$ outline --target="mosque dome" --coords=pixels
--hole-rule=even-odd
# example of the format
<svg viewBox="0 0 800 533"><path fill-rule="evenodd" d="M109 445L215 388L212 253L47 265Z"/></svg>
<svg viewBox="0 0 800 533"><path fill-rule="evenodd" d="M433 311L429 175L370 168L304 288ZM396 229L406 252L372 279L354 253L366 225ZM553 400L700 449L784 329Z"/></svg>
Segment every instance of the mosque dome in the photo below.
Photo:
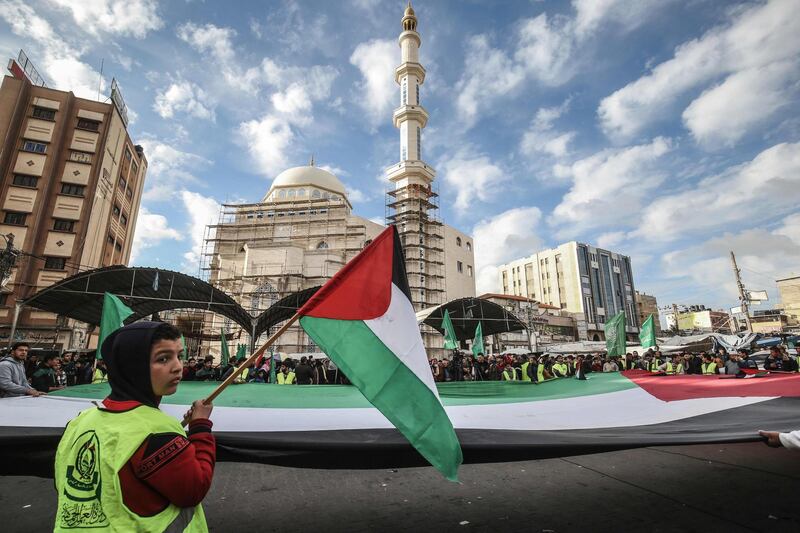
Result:
<svg viewBox="0 0 800 533"><path fill-rule="evenodd" d="M268 192L262 201L278 201L299 198L315 198L324 197L331 198L331 195L340 196L346 199L346 189L340 180L332 173L312 165L289 168L279 174L274 180Z"/></svg>

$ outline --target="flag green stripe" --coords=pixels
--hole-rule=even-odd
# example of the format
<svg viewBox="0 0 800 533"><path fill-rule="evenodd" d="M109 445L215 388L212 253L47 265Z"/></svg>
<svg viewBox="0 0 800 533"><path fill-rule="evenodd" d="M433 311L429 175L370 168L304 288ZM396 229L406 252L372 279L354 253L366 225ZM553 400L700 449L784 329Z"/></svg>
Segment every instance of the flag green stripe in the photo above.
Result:
<svg viewBox="0 0 800 533"><path fill-rule="evenodd" d="M304 316L300 320L305 331L325 352L372 404L382 412L422 455L448 479L455 481L457 477L457 470L462 461L461 449L451 423L439 400L421 380L391 352L363 321L337 320Z"/></svg>

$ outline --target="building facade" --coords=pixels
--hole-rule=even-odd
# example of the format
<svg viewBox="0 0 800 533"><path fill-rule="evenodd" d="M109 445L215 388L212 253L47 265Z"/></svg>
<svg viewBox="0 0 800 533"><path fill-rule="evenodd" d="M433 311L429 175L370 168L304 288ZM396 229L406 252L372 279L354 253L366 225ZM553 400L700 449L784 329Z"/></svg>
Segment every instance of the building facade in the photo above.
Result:
<svg viewBox="0 0 800 533"><path fill-rule="evenodd" d="M725 312L712 310L707 308L703 305L693 305L689 306L677 306L678 313L677 324L678 332L690 332L709 333L713 332L726 334L731 332L733 323L730 315ZM670 310L664 314L667 329L674 333L676 328L676 324L675 313Z"/></svg>
<svg viewBox="0 0 800 533"><path fill-rule="evenodd" d="M627 334L632 341L639 333L639 312L634 296L635 292L630 257L573 241L561 245L556 248L542 251L499 267L499 281L503 293L527 297L585 317L585 329L579 325L578 337L582 340L604 340L604 323L621 311L625 312Z"/></svg>
<svg viewBox="0 0 800 533"><path fill-rule="evenodd" d="M635 297L637 308L639 315L639 323L640 327L652 314L655 333L656 336L661 336L662 332L661 328L659 311L656 297L637 291L635 293Z"/></svg>
<svg viewBox="0 0 800 533"><path fill-rule="evenodd" d="M86 346L86 326L58 319L56 315L30 308L19 308L16 304L40 290L77 272L110 265L128 264L147 166L147 161L140 146L135 145L128 134L126 111L116 83L112 86L112 103L103 103L75 97L71 92L61 91L34 84L17 62L12 60L11 76L5 76L0 87L0 174L2 181L0 188L0 234L13 239L13 246L21 251L0 296L0 329L9 341L26 340L34 345L57 349L76 349ZM19 312L13 338L9 339L15 312Z"/></svg>
<svg viewBox="0 0 800 533"><path fill-rule="evenodd" d="M790 325L794 326L800 324L800 275L776 280L781 300L781 307L786 315Z"/></svg>

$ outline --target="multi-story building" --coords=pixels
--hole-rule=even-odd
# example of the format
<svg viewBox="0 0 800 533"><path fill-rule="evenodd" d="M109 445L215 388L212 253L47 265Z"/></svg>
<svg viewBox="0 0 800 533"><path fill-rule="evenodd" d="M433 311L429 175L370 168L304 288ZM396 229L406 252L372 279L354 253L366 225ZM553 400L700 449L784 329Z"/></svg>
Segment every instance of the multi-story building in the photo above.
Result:
<svg viewBox="0 0 800 533"><path fill-rule="evenodd" d="M689 306L676 306L678 312L677 323L677 328L680 332L723 333L731 333L733 324L730 315L723 311L717 311L706 308L704 305L693 305ZM671 309L665 312L664 317L668 330L675 332L676 326L675 312Z"/></svg>
<svg viewBox="0 0 800 533"><path fill-rule="evenodd" d="M640 327L652 314L655 333L656 337L661 335L661 329L659 312L656 297L639 291L635 291L635 297L637 308L639 315L639 323Z"/></svg>
<svg viewBox="0 0 800 533"><path fill-rule="evenodd" d="M13 246L20 251L7 283L0 294L0 328L8 337L15 312L19 310L14 340L24 339L35 345L74 349L84 341L85 329L70 322L58 320L54 314L14 305L36 292L79 271L128 263L147 165L142 148L133 143L127 131L126 109L117 85L113 82L110 104L75 97L73 93L45 87L22 52L19 58L11 61L11 76L5 76L0 87L0 178L0 232L6 239L13 238Z"/></svg>
<svg viewBox="0 0 800 533"><path fill-rule="evenodd" d="M787 316L790 325L795 325L800 324L800 276L794 276L776 280L781 300L781 305L784 312Z"/></svg>
<svg viewBox="0 0 800 533"><path fill-rule="evenodd" d="M630 339L634 340L639 331L639 313L634 296L635 292L630 257L586 244L571 241L555 248L542 251L499 267L499 281L503 293L528 297L573 313L580 313L585 319L585 329L579 324L578 336L582 340L604 340L604 323L622 310L626 315L626 331Z"/></svg>
<svg viewBox="0 0 800 533"><path fill-rule="evenodd" d="M756 310L752 312L751 321L752 329L753 333L759 333L767 335L784 333L789 325L789 317L783 309L770 309L766 310Z"/></svg>

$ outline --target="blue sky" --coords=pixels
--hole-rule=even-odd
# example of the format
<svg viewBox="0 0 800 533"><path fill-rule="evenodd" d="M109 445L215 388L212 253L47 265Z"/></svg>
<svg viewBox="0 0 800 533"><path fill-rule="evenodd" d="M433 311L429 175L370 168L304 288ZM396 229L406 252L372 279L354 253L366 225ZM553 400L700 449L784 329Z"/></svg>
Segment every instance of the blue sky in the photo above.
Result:
<svg viewBox="0 0 800 533"><path fill-rule="evenodd" d="M730 2L703 0L441 1L415 2L422 37L421 60L428 70L421 98L431 116L423 137L423 158L437 169L445 221L474 235L479 292L496 290L496 265L563 242L577 239L632 256L636 288L657 296L660 304L736 305L736 293L727 252L735 250L748 288L769 290L772 303L778 298L773 279L800 273L800 102L800 1ZM196 273L204 225L215 218L220 201L258 201L281 169L307 163L310 154L347 184L356 213L369 218L384 218L383 168L398 160L398 133L391 124L391 112L400 98L392 74L400 59L397 43L404 2L381 0L241 2L129 0L125 1L1 0L0 5L0 49L11 58L22 46L52 86L96 98L102 59L104 95L113 76L119 80L132 115L130 131L135 142L143 144L150 164L133 262Z"/></svg>

